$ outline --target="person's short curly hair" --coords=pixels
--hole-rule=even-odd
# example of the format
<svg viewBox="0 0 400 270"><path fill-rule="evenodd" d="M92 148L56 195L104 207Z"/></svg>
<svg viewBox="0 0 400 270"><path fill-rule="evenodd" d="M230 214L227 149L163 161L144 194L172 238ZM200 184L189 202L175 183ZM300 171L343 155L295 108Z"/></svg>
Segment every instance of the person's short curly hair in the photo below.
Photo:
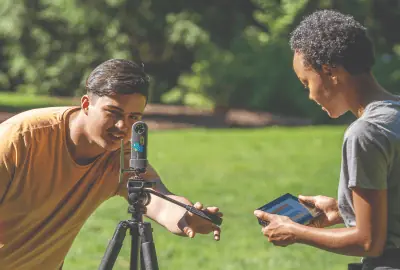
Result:
<svg viewBox="0 0 400 270"><path fill-rule="evenodd" d="M364 73L370 71L375 61L373 45L367 34L366 28L354 19L352 16L343 14L339 12L331 10L319 10L304 18L290 36L290 44L292 51L302 53L306 65L310 66L316 70L321 70L322 65L337 66L341 66L346 69L349 73L354 75Z"/></svg>

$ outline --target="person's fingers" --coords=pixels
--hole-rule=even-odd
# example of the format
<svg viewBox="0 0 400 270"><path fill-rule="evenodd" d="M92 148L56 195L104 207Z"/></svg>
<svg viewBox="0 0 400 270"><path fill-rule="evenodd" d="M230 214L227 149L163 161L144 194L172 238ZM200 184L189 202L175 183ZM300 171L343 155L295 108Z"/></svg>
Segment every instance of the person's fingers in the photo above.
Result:
<svg viewBox="0 0 400 270"><path fill-rule="evenodd" d="M219 209L218 207L212 207L214 206L205 208L205 210L211 213L216 213L220 210Z"/></svg>
<svg viewBox="0 0 400 270"><path fill-rule="evenodd" d="M220 239L221 229L217 226L215 226L214 229L213 233L214 235L214 239L217 241L221 240Z"/></svg>
<svg viewBox="0 0 400 270"><path fill-rule="evenodd" d="M265 221L270 221L271 219L274 215L272 214L270 214L260 210L255 210L254 213L255 216Z"/></svg>
<svg viewBox="0 0 400 270"><path fill-rule="evenodd" d="M199 202L196 202L193 206L198 209L201 210L203 209L203 204Z"/></svg>
<svg viewBox="0 0 400 270"><path fill-rule="evenodd" d="M315 197L313 196L307 196L299 195L298 197L300 201L302 201L304 203L309 204L313 206L315 206Z"/></svg>
<svg viewBox="0 0 400 270"><path fill-rule="evenodd" d="M193 238L195 234L193 230L189 225L186 218L181 218L178 223L178 227L181 229L184 234L191 238Z"/></svg>
<svg viewBox="0 0 400 270"><path fill-rule="evenodd" d="M183 231L188 237L193 238L195 236L195 232L188 226L187 226L183 228Z"/></svg>

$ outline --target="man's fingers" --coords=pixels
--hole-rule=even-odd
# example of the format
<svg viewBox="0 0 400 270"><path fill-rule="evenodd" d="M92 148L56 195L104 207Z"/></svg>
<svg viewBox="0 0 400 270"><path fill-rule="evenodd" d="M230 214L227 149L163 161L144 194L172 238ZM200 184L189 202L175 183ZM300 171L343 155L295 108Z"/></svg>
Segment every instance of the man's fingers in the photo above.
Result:
<svg viewBox="0 0 400 270"><path fill-rule="evenodd" d="M219 227L215 226L214 229L213 234L214 232L214 239L217 241L221 240L220 239L221 229Z"/></svg>
<svg viewBox="0 0 400 270"><path fill-rule="evenodd" d="M211 206L213 207L207 207L206 210L212 213L215 213L219 211L219 208L217 207Z"/></svg>
<svg viewBox="0 0 400 270"><path fill-rule="evenodd" d="M219 208L217 207L207 207L205 210L208 212L219 215L220 216L222 216L222 214L223 213L219 212Z"/></svg>
<svg viewBox="0 0 400 270"><path fill-rule="evenodd" d="M199 202L196 202L193 206L198 209L201 210L203 209L203 204Z"/></svg>
<svg viewBox="0 0 400 270"><path fill-rule="evenodd" d="M183 231L188 237L193 238L195 236L195 232L189 227L185 227L183 230Z"/></svg>
<svg viewBox="0 0 400 270"><path fill-rule="evenodd" d="M255 216L265 221L270 221L271 217L272 219L273 214L270 214L260 210L255 210L254 213Z"/></svg>

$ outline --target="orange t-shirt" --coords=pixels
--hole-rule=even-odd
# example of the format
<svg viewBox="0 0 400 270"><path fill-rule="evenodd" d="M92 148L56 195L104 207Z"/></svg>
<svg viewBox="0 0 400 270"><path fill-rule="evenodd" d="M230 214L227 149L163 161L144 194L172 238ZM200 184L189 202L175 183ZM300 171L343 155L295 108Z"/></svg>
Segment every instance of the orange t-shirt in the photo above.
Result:
<svg viewBox="0 0 400 270"><path fill-rule="evenodd" d="M77 164L71 157L66 144L66 138L67 118L70 112L80 108L64 107L55 107L31 110L17 115L0 124L0 268L7 270L34 270L59 269L74 240L84 223L100 204L115 195L120 195L124 184L119 184L119 150L104 154L88 165L82 166Z"/></svg>

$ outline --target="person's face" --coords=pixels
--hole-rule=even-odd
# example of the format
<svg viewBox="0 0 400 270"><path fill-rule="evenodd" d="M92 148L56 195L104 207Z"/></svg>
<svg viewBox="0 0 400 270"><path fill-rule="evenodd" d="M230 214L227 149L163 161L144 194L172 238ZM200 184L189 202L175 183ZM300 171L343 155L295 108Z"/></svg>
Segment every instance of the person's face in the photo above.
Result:
<svg viewBox="0 0 400 270"><path fill-rule="evenodd" d="M295 52L293 60L293 67L297 76L301 82L309 91L309 98L322 107L322 110L326 111L331 118L338 118L349 110L349 108L345 98L345 89L339 83L338 78L337 69L332 69L326 66L323 67L322 71L317 71L311 67L304 65L304 59L301 53Z"/></svg>
<svg viewBox="0 0 400 270"><path fill-rule="evenodd" d="M146 97L140 94L132 94L120 95L119 94L112 96L105 96L99 97L86 95L82 97L81 106L86 116L86 126L85 130L90 142L96 144L105 150L110 151L117 150L120 146L120 140L124 138L124 143L130 140L132 131L131 128L135 122L141 120L146 103Z"/></svg>

